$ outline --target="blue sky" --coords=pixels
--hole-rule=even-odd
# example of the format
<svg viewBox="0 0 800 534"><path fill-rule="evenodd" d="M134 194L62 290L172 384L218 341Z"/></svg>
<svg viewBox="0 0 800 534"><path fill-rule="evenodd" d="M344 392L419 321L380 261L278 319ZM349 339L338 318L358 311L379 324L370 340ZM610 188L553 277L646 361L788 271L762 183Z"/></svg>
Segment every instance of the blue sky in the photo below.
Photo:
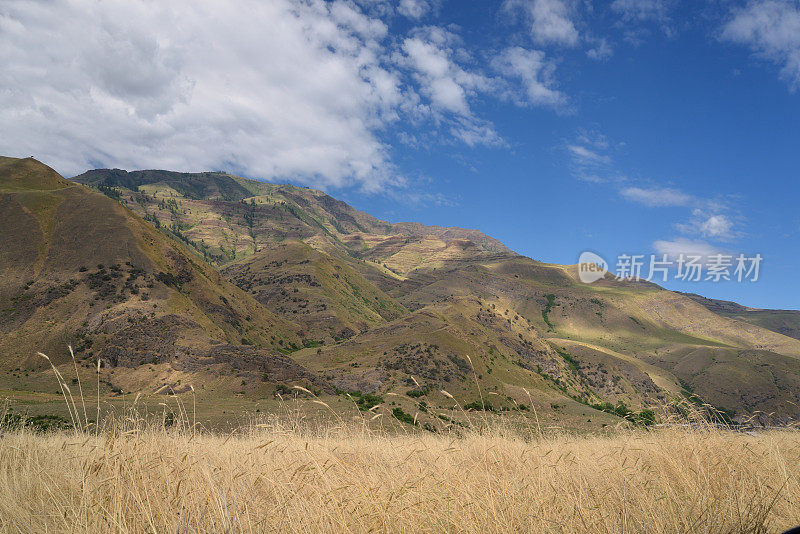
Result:
<svg viewBox="0 0 800 534"><path fill-rule="evenodd" d="M621 22L612 9L596 8L597 17L575 15L585 32L604 37L614 52L600 62L586 56L587 46L543 46L554 58L559 90L569 98L569 111L540 108L522 110L508 103L479 102L475 113L490 120L508 147L433 146L428 149L411 149L395 142L398 163L410 172L434 178L430 187L445 199L438 207L403 205L381 198L351 198L356 205L394 220L420 220L427 223L476 227L499 238L520 253L546 261L574 264L582 250L595 250L613 264L620 253L649 254L667 249L654 245L658 241L687 242L686 250L702 244L729 253L763 254L761 278L755 283L666 283L668 287L760 307L800 308L800 286L796 282L796 266L800 260L800 218L798 186L800 175L800 100L790 81L780 75L781 63L754 54L753 49L723 38L724 26L732 20L733 4L702 6L675 3L671 9L665 6L666 21ZM482 6L443 3L434 21L456 21L478 50L491 46L498 36L526 45L525 24L514 25ZM636 188L663 197L665 188L682 197L667 206L654 206L623 193ZM718 231L693 227L714 217L723 223Z"/></svg>
<svg viewBox="0 0 800 534"><path fill-rule="evenodd" d="M759 253L765 258L756 283L666 283L667 287L762 307L800 309L798 180L800 155L800 2L770 0L693 2L673 0L513 0L489 2L434 0L256 0L157 3L20 0L0 5L0 123L5 125L0 151L7 155L35 156L69 177L92 167L226 170L254 178L315 186L383 219L478 228L533 259L574 264L582 250L594 250L613 264L618 254Z"/></svg>

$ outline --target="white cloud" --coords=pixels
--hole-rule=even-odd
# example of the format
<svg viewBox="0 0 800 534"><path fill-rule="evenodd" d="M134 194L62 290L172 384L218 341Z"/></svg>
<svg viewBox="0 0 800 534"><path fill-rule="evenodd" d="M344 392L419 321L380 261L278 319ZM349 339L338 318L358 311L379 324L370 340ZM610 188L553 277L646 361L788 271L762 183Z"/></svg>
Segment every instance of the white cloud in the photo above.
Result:
<svg viewBox="0 0 800 534"><path fill-rule="evenodd" d="M567 100L564 94L554 88L553 64L547 61L544 52L535 50L527 50L520 47L510 47L497 54L491 65L499 72L508 78L518 79L523 85L523 95L521 99L512 92L508 93L518 105L551 106L557 107L565 104Z"/></svg>
<svg viewBox="0 0 800 534"><path fill-rule="evenodd" d="M399 13L411 19L420 19L431 10L431 6L429 2L425 0L401 0L397 8Z"/></svg>
<svg viewBox="0 0 800 534"><path fill-rule="evenodd" d="M731 220L726 215L712 215L704 220L700 225L700 230L703 236L714 238L726 238L730 237L733 224Z"/></svg>
<svg viewBox="0 0 800 534"><path fill-rule="evenodd" d="M726 254L722 250L706 242L697 240L692 240L684 238L679 238L671 240L658 240L653 243L653 247L656 252L661 255L667 255L668 259L675 262L682 254L684 257L699 256L702 258L700 263L708 263L710 257L719 254Z"/></svg>
<svg viewBox="0 0 800 534"><path fill-rule="evenodd" d="M699 198L672 188L651 188L629 187L620 190L620 194L629 201L637 202L650 207L668 207L691 208L691 217L688 222L674 224L675 228L684 235L726 242L742 236L742 232L736 230L736 218L726 213L728 207L721 202ZM671 240L660 240L653 243L656 251L663 254L669 254L673 259L681 253L699 255L706 257L720 252L716 247L704 241L686 238L678 238Z"/></svg>
<svg viewBox="0 0 800 534"><path fill-rule="evenodd" d="M721 35L722 39L748 46L753 52L783 66L780 75L788 81L792 90L800 89L800 3L792 0L787 1L763 0L749 3L746 7L733 10L731 18L725 25Z"/></svg>
<svg viewBox="0 0 800 534"><path fill-rule="evenodd" d="M389 35L389 27L379 18L401 13L414 19L437 9L439 0L403 0L397 5L384 0L218 0L153 3L148 0L53 0L44 4L35 0L17 0L0 4L0 154L37 157L69 176L93 167L162 168L185 171L222 169L267 180L290 180L323 188L351 186L374 192L408 183L397 171L384 138L391 132L400 139L501 146L505 144L494 125L475 111L486 98L500 99L521 107L541 106L562 109L568 99L556 86L553 63L541 51L512 47L499 51L493 59L468 51L451 26L415 28L406 35ZM564 2L535 2L539 26L573 12ZM548 39L561 39L547 29Z"/></svg>
<svg viewBox="0 0 800 534"><path fill-rule="evenodd" d="M718 213L709 213L704 210L698 208L693 210L692 215L692 219L687 223L680 223L675 225L678 230L686 234L694 234L709 238L723 240L729 240L740 235L734 229L735 223L729 215Z"/></svg>
<svg viewBox="0 0 800 534"><path fill-rule="evenodd" d="M565 144L564 147L570 157L570 165L573 176L582 181L592 183L620 182L626 180L616 168L612 156L608 153L614 148L606 136L594 131L581 129L578 133L576 140Z"/></svg>
<svg viewBox="0 0 800 534"><path fill-rule="evenodd" d="M588 58L600 61L610 58L613 54L613 48L604 37L594 41L594 47L589 49L586 53Z"/></svg>
<svg viewBox="0 0 800 534"><path fill-rule="evenodd" d="M0 6L0 119L4 132L0 139L0 153L34 155L69 175L99 165L129 168L168 168L178 170L226 169L264 178L289 178L321 186L356 185L372 191L396 182L386 148L379 138L381 129L393 121L403 97L397 74L383 65L379 52L388 30L382 21L368 17L350 2L311 0L240 1L235 9L226 1L195 2L188 0L154 3L138 0L93 2L60 0L44 3L20 0Z"/></svg>
<svg viewBox="0 0 800 534"><path fill-rule="evenodd" d="M575 46L579 40L579 33L572 19L574 12L571 0L506 0L505 7L509 10L523 10L530 25L530 33L535 43L542 44L554 44L570 46Z"/></svg>
<svg viewBox="0 0 800 534"><path fill-rule="evenodd" d="M443 110L464 115L470 114L467 98L468 91L474 90L477 81L475 77L458 66L455 62L451 61L447 48L442 46L444 43L422 37L405 38L402 47L408 59L409 65L414 69L416 77L424 94L429 97L434 106Z"/></svg>
<svg viewBox="0 0 800 534"><path fill-rule="evenodd" d="M569 145L567 148L575 159L584 164L599 164L601 163L606 164L611 162L611 158L606 155L600 154L581 145Z"/></svg>
<svg viewBox="0 0 800 534"><path fill-rule="evenodd" d="M435 121L447 124L453 136L471 146L480 144L489 145L502 144L502 140L491 123L476 116L471 109L470 100L481 94L496 95L504 82L487 76L478 70L462 66L456 58L469 61L470 57L466 50L460 47L460 39L451 32L439 27L425 27L417 30L414 36L406 38L402 43L402 55L397 61L410 69L421 94L428 98L430 104L416 103L416 112L421 115L430 114Z"/></svg>
<svg viewBox="0 0 800 534"><path fill-rule="evenodd" d="M621 190L621 195L629 201L637 202L652 207L683 207L692 205L695 201L694 197L676 189L668 188L651 188L629 187Z"/></svg>
<svg viewBox="0 0 800 534"><path fill-rule="evenodd" d="M482 120L472 117L461 117L454 120L451 125L450 130L451 135L460 140L471 147L479 145L505 145L504 141L497 133L492 123L488 121Z"/></svg>
<svg viewBox="0 0 800 534"><path fill-rule="evenodd" d="M742 236L741 232L735 231L736 223L735 219L725 212L730 210L724 203L714 200L709 200L696 197L683 192L677 189L656 187L652 188L629 187L620 190L620 194L629 201L640 203L650 207L676 207L691 208L691 219L687 222L674 224L675 228L684 234L701 236L705 238L727 241Z"/></svg>

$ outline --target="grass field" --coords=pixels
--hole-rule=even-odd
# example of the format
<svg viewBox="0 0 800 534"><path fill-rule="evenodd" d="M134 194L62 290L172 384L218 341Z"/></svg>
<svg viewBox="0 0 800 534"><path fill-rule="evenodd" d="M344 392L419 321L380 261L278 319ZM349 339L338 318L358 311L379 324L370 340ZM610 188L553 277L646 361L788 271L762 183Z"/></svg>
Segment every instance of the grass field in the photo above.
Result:
<svg viewBox="0 0 800 534"><path fill-rule="evenodd" d="M198 434L187 428L131 424L112 427L100 434L65 432L42 434L13 430L0 437L0 530L4 532L366 532L370 531L405 532L462 531L505 532L776 532L800 523L800 432L772 431L751 435L713 429L616 430L607 434L577 436L564 434L546 435L501 429L464 431L460 436L423 433L376 433L365 426L343 423L315 428L274 423L255 424L232 435Z"/></svg>

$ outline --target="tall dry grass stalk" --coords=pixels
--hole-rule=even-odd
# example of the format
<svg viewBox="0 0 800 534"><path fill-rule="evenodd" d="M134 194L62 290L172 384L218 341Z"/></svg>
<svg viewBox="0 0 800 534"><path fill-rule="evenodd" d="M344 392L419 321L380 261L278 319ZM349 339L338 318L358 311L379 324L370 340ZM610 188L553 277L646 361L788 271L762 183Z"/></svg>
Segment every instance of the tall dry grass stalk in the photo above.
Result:
<svg viewBox="0 0 800 534"><path fill-rule="evenodd" d="M0 441L0 530L8 532L290 532L445 531L530 532L773 532L800 523L800 435L792 431L772 431L752 435L712 429L663 429L656 431L621 431L614 435L581 437L563 435L528 439L504 430L454 437L429 434L383 435L358 427L336 425L312 429L272 422L252 426L237 434L224 436L144 424L109 426L101 435L8 433Z"/></svg>
<svg viewBox="0 0 800 534"><path fill-rule="evenodd" d="M196 423L194 389L192 416L178 395L166 400L160 421L137 414L138 395L123 416L110 415L89 430L84 400L82 415L61 373L53 364L75 431L37 434L24 427L0 433L0 532L441 532L727 532L754 533L776 532L800 523L800 432L790 429L740 433L701 420L647 431L621 427L602 435L543 434L540 426L524 428L494 419L447 434L415 432L387 434L368 424L378 416L368 411L358 423L348 422L305 387L295 388L331 412L327 422L305 419L299 406L288 401L286 413L256 420L228 436L204 432Z"/></svg>

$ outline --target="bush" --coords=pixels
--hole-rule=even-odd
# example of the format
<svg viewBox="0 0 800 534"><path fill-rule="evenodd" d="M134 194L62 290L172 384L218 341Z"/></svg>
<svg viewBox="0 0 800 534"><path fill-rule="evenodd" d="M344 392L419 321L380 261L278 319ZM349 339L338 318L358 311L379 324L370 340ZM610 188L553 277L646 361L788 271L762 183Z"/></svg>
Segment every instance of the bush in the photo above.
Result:
<svg viewBox="0 0 800 534"><path fill-rule="evenodd" d="M418 424L412 416L403 411L403 408L397 407L393 409L392 413L395 418L404 423L409 424L415 426Z"/></svg>
<svg viewBox="0 0 800 534"><path fill-rule="evenodd" d="M50 414L31 416L25 416L8 411L0 420L0 429L15 430L26 428L35 432L44 432L71 429L72 425L69 421L62 417Z"/></svg>
<svg viewBox="0 0 800 534"><path fill-rule="evenodd" d="M164 272L160 272L155 275L156 280L161 282L170 287L179 288L180 286L179 280L172 273Z"/></svg>
<svg viewBox="0 0 800 534"><path fill-rule="evenodd" d="M357 390L345 392L337 390L337 394L345 394L350 396L354 401L360 411L368 411L374 407L385 402L382 396L365 393L363 393Z"/></svg>
<svg viewBox="0 0 800 534"><path fill-rule="evenodd" d="M481 411L496 412L495 408L488 402L483 401L474 401L464 405L465 410Z"/></svg>
<svg viewBox="0 0 800 534"><path fill-rule="evenodd" d="M278 384L275 388L275 392L277 395L286 396L292 394L292 388L289 387L283 384ZM264 381L266 381L266 372L264 375Z"/></svg>

